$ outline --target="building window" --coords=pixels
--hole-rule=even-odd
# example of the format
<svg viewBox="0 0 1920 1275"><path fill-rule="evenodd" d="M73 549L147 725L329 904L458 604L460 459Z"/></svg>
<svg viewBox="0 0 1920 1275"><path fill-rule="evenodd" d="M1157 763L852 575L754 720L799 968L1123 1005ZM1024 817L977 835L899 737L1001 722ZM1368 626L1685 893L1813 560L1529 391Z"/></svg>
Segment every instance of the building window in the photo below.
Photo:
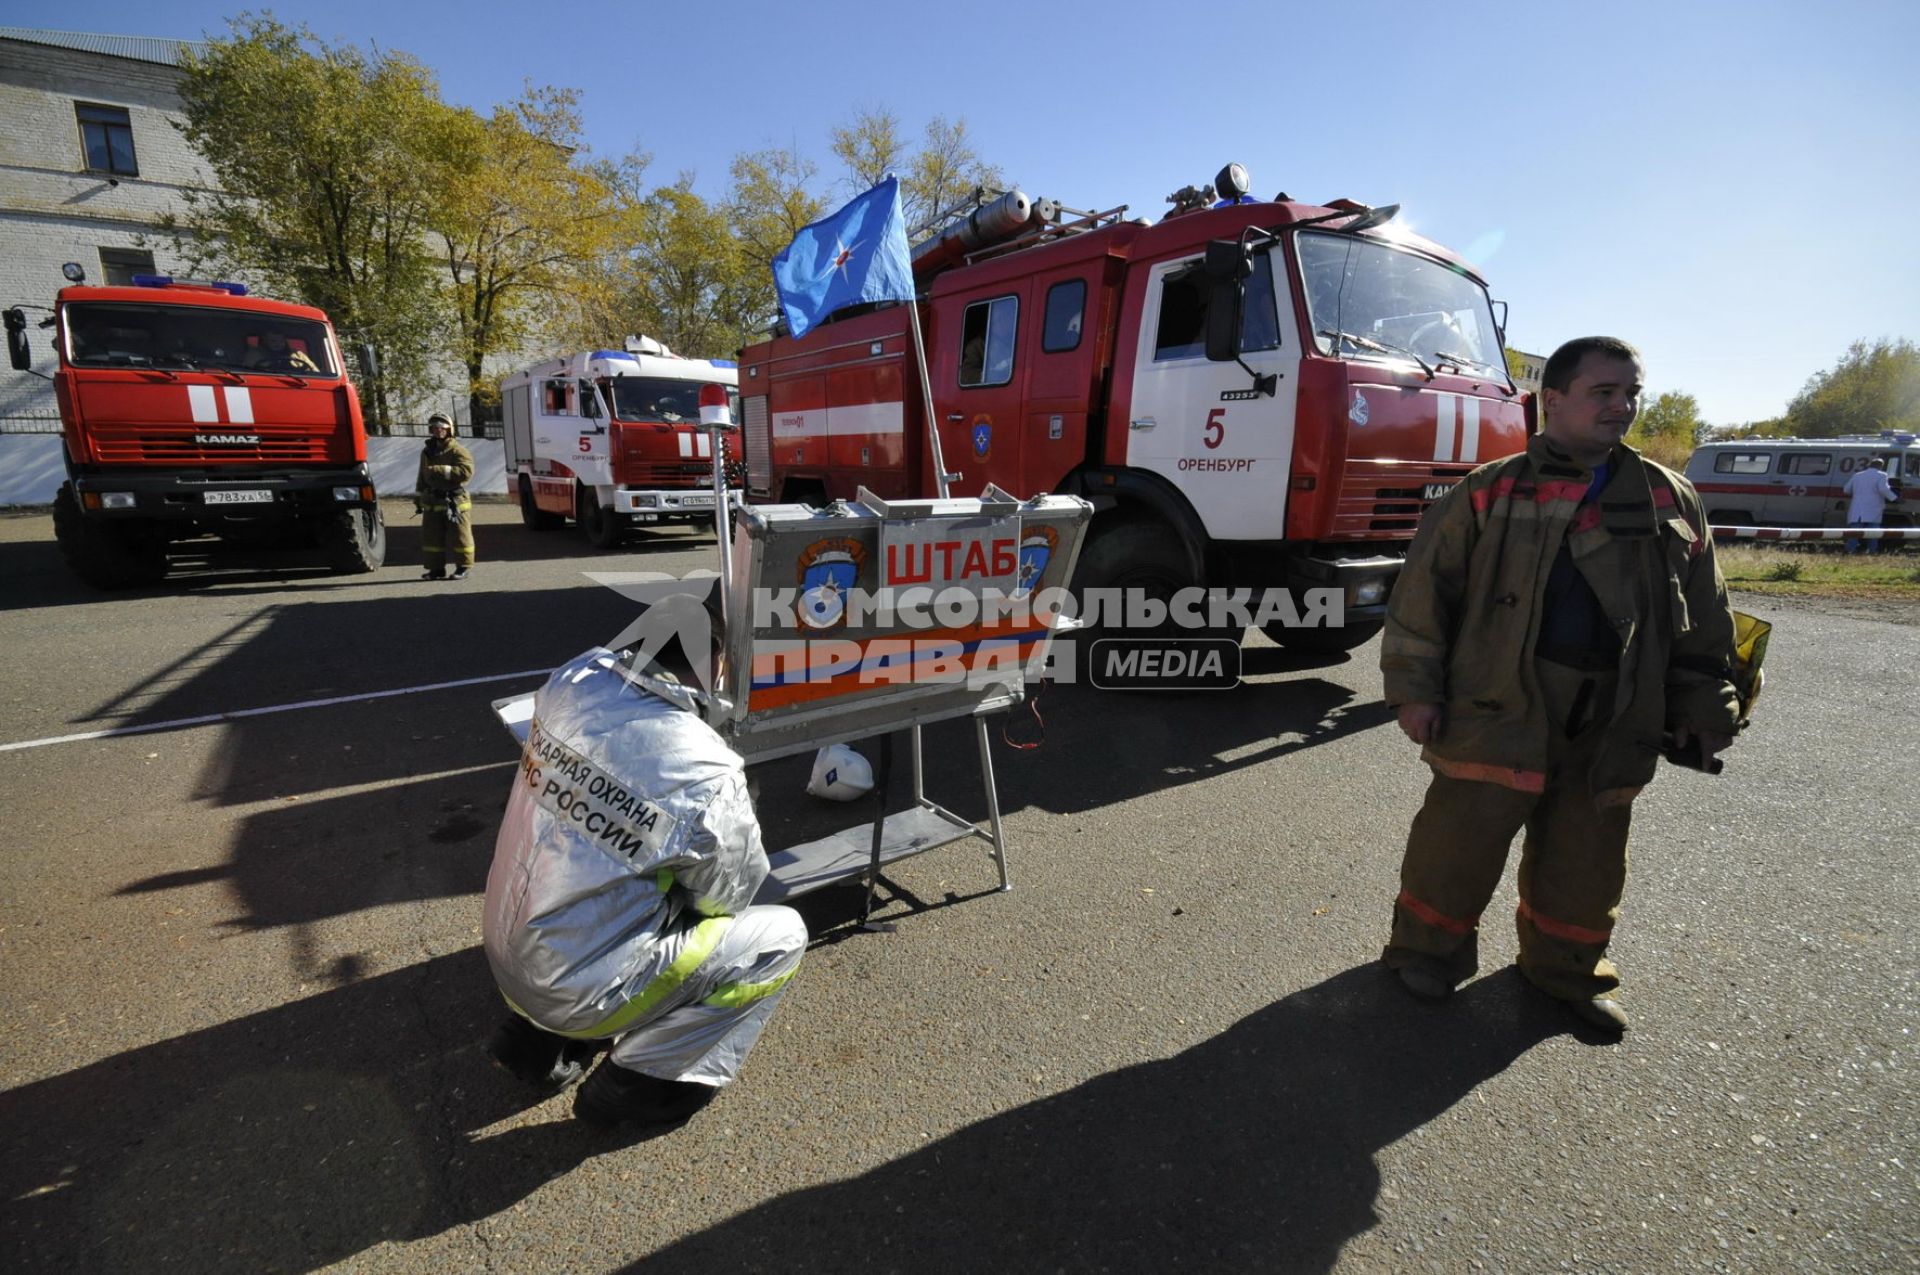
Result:
<svg viewBox="0 0 1920 1275"><path fill-rule="evenodd" d="M154 255L149 251L128 249L100 248L99 253L104 283L108 286L132 286L134 275L150 275L155 273Z"/></svg>
<svg viewBox="0 0 1920 1275"><path fill-rule="evenodd" d="M89 171L109 173L118 176L138 176L138 171L129 114L126 108L76 102L77 117L82 136L86 166Z"/></svg>

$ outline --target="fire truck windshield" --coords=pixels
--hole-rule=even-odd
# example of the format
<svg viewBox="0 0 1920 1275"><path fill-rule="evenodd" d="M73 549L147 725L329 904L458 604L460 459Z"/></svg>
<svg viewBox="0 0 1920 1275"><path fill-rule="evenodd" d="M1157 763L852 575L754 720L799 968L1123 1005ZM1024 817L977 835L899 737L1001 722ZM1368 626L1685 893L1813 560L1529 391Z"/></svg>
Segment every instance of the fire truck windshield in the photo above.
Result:
<svg viewBox="0 0 1920 1275"><path fill-rule="evenodd" d="M612 391L614 416L617 420L631 422L676 423L699 420L699 396L704 382L659 377L623 376L611 378L607 383ZM728 389L729 399L734 400L734 390Z"/></svg>
<svg viewBox="0 0 1920 1275"><path fill-rule="evenodd" d="M1315 342L1322 353L1388 357L1403 350L1424 364L1467 364L1505 372L1498 335L1485 289L1469 277L1431 259L1352 235L1301 233L1297 248Z"/></svg>
<svg viewBox="0 0 1920 1275"><path fill-rule="evenodd" d="M66 363L74 367L144 367L185 370L213 369L243 373L268 373L307 377L336 375L325 325L308 320L212 307L154 304L73 302L64 307Z"/></svg>

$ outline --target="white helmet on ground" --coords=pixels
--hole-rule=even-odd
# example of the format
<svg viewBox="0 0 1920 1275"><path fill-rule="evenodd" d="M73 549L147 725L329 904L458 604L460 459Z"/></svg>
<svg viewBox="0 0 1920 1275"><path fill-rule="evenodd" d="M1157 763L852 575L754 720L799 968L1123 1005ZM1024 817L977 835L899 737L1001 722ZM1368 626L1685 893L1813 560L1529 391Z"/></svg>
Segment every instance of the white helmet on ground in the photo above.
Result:
<svg viewBox="0 0 1920 1275"><path fill-rule="evenodd" d="M837 744L818 750L806 792L813 796L840 801L852 801L870 792L875 784L871 765L863 756L844 744Z"/></svg>

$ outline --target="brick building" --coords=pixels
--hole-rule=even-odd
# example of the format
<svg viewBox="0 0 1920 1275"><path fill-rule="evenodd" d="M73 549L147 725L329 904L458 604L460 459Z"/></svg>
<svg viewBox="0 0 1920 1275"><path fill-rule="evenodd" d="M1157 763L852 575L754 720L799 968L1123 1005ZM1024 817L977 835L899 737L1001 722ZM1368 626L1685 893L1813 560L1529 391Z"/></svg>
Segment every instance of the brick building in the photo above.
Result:
<svg viewBox="0 0 1920 1275"><path fill-rule="evenodd" d="M184 193L211 180L206 167L173 124L182 118L178 91L180 55L192 45L174 40L0 27L0 115L9 125L0 135L0 305L48 305L61 285L63 262L79 262L91 282L125 283L134 273L168 272L172 265L164 243L140 244L142 233L153 235L164 212L181 210ZM50 430L58 427L50 381L0 365L0 430ZM52 370L50 334L30 326L38 370Z"/></svg>

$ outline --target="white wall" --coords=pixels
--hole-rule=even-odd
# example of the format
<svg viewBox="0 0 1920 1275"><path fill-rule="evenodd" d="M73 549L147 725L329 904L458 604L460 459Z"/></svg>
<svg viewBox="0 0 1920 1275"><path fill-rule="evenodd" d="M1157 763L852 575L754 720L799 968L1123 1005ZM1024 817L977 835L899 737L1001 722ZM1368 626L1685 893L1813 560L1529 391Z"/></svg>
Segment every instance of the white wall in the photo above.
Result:
<svg viewBox="0 0 1920 1275"><path fill-rule="evenodd" d="M60 436L37 434L33 435L0 435L0 506L50 504L65 477ZM377 489L382 495L405 496L413 491L423 439L369 438L369 462ZM499 440L461 438L461 442L474 456L477 474L468 489L475 494L502 494L506 492L503 446Z"/></svg>

